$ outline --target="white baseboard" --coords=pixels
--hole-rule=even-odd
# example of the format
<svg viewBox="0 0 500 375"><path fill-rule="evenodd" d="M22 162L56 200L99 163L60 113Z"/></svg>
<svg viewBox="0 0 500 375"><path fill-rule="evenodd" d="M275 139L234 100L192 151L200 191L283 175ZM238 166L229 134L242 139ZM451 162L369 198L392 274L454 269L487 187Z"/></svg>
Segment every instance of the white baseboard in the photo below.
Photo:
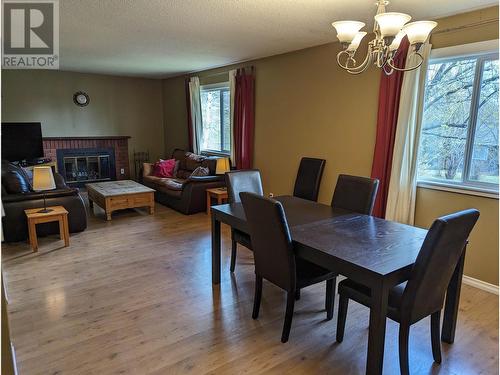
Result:
<svg viewBox="0 0 500 375"><path fill-rule="evenodd" d="M498 295L499 295L499 286L492 284L473 278L469 276L464 275L463 278L463 283L471 286L485 291L491 293Z"/></svg>

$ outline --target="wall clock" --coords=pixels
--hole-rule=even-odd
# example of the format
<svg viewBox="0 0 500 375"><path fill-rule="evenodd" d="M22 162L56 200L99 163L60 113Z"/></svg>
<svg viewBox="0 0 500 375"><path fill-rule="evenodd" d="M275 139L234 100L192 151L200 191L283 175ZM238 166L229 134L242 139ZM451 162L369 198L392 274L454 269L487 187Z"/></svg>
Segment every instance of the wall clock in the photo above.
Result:
<svg viewBox="0 0 500 375"><path fill-rule="evenodd" d="M77 91L73 96L73 100L75 104L81 107L87 106L89 104L90 100L90 98L87 93L86 93L82 91Z"/></svg>

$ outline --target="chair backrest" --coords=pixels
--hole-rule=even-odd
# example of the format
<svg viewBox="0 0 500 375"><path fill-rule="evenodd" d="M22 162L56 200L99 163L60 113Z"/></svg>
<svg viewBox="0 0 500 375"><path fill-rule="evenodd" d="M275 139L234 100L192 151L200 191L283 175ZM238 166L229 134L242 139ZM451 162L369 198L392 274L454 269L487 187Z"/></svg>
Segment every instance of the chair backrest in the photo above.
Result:
<svg viewBox="0 0 500 375"><path fill-rule="evenodd" d="M322 159L303 157L300 163L295 183L293 195L297 197L313 201L317 201L321 180L326 160Z"/></svg>
<svg viewBox="0 0 500 375"><path fill-rule="evenodd" d="M371 178L339 174L332 200L331 206L335 208L340 208L362 214L371 215L375 201L378 188L379 180Z"/></svg>
<svg viewBox="0 0 500 375"><path fill-rule="evenodd" d="M434 222L429 230L413 267L411 275L403 294L401 308L402 319L407 319L414 322L441 309L449 282L460 259L470 233L479 217L479 210L469 209L438 218Z"/></svg>
<svg viewBox="0 0 500 375"><path fill-rule="evenodd" d="M228 203L236 203L240 202L239 192L249 192L254 193L259 195L263 195L262 182L260 172L259 170L238 170L238 171L225 172L225 180L228 191Z"/></svg>
<svg viewBox="0 0 500 375"><path fill-rule="evenodd" d="M241 192L240 197L244 208L254 253L255 273L287 291L291 291L295 289L296 281L295 257L293 251L293 247L288 225L284 210L280 202L252 193Z"/></svg>

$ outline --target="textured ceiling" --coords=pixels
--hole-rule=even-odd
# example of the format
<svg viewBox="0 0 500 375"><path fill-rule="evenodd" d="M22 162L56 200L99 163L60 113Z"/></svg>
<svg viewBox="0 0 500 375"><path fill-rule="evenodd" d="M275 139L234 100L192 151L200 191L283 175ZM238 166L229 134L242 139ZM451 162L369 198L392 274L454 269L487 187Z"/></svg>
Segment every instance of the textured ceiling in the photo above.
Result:
<svg viewBox="0 0 500 375"><path fill-rule="evenodd" d="M372 0L60 0L60 66L62 70L151 77L165 77L277 54L326 43L336 40L335 33L330 24L333 20L354 19L371 24L376 8ZM434 18L497 4L497 0L393 0L387 10L410 13L415 20Z"/></svg>

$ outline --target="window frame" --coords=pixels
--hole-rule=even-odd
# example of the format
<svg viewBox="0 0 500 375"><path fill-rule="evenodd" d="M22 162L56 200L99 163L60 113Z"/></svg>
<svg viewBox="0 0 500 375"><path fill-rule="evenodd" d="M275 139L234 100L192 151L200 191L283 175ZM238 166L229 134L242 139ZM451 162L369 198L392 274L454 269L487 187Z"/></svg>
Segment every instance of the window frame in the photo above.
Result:
<svg viewBox="0 0 500 375"><path fill-rule="evenodd" d="M201 100L201 93L205 91L220 91L219 105L220 119L220 139L221 149L224 147L224 140L225 142L223 127L224 127L223 118L224 109L223 106L223 97L222 92L228 92L229 96L231 95L230 90L230 82L219 82L219 83L200 85L200 104L202 111L201 120L202 118L202 128L203 126L203 110ZM227 150L204 149L203 149L202 150L200 146L200 153L207 155L226 156L230 156L231 152L231 149ZM232 135L231 118L229 118L230 126L229 138L229 142L230 148L232 145Z"/></svg>
<svg viewBox="0 0 500 375"><path fill-rule="evenodd" d="M470 180L470 169L472 160L474 141L477 126L478 106L480 98L481 88L481 83L483 76L485 62L499 59L498 40L491 41L473 43L469 45L449 47L435 50L431 54L429 64L436 63L443 63L470 58L474 58L476 62L475 72L473 84L473 93L471 98L469 122L467 131L466 144L464 152L464 163L462 177L462 181L451 181L434 178L419 178L417 169L417 186L427 188L452 192L498 198L499 194L499 184ZM423 126L420 131L422 132Z"/></svg>

